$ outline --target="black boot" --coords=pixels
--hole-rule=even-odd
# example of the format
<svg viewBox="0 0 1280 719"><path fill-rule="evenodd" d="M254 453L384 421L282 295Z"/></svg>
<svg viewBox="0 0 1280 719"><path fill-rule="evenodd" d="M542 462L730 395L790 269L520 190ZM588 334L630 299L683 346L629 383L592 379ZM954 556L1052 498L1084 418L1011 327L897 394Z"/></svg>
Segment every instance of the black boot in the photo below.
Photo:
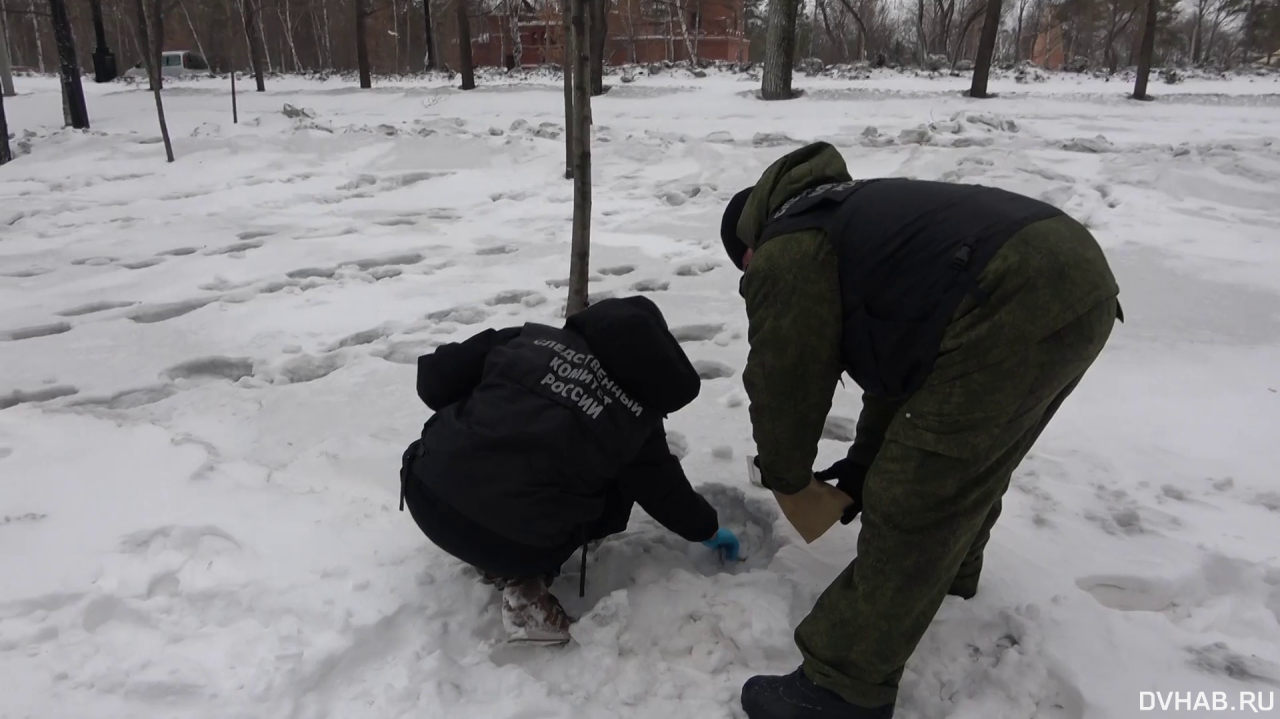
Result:
<svg viewBox="0 0 1280 719"><path fill-rule="evenodd" d="M801 668L786 676L754 676L744 684L741 697L741 703L749 719L893 719L894 704L875 707L864 707L847 702L837 694L815 684L805 676Z"/></svg>

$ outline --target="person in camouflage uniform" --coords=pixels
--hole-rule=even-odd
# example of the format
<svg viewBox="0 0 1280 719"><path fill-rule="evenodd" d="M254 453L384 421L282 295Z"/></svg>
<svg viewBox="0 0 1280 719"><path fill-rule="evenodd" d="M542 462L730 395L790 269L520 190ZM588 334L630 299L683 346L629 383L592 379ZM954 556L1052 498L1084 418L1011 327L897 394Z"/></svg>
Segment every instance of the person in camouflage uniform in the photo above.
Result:
<svg viewBox="0 0 1280 719"><path fill-rule="evenodd" d="M836 148L817 142L783 156L728 204L721 232L726 249L743 274L740 287L749 320L749 355L744 375L761 479L802 537L811 542L836 522L863 516L856 558L825 591L794 634L804 662L792 675L751 677L742 690L742 705L751 719L891 718L903 668L947 594L970 599L977 590L985 550L1012 473L1101 351L1117 319L1122 321L1116 281L1097 242L1081 224L1048 204L995 188L892 178L854 182ZM815 476L812 468L836 385L845 371L862 387L864 402L848 457Z"/></svg>

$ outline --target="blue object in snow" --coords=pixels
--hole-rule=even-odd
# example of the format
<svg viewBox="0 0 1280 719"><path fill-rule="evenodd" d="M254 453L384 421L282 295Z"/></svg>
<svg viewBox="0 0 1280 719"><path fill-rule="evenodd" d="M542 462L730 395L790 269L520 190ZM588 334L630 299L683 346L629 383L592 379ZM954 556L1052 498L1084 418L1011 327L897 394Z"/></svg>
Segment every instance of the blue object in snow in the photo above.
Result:
<svg viewBox="0 0 1280 719"><path fill-rule="evenodd" d="M724 528L720 528L712 538L703 542L705 546L717 550L725 561L738 561L740 558L740 546L739 541L733 532Z"/></svg>

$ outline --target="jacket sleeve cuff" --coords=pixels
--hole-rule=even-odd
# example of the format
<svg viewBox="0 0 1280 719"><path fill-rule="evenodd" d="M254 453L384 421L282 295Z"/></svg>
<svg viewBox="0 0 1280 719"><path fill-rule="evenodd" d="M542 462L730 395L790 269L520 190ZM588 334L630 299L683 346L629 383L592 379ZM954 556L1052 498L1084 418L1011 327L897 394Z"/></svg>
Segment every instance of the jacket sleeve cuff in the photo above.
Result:
<svg viewBox="0 0 1280 719"><path fill-rule="evenodd" d="M774 475L761 469L761 482L765 488L783 495L794 495L804 490L809 485L811 478L804 479L800 481L790 481L778 475Z"/></svg>

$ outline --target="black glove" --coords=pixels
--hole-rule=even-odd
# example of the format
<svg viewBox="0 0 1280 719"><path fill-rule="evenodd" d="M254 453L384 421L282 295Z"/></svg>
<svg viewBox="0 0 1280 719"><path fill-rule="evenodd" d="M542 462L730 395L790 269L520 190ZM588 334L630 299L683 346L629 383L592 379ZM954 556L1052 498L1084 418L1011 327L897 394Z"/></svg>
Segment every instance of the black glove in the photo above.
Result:
<svg viewBox="0 0 1280 719"><path fill-rule="evenodd" d="M862 510L862 497L865 480L869 467L857 463L848 457L836 462L830 467L814 474L815 479L825 482L836 480L836 488L853 498L853 503L845 511L840 521L844 525L849 524Z"/></svg>

